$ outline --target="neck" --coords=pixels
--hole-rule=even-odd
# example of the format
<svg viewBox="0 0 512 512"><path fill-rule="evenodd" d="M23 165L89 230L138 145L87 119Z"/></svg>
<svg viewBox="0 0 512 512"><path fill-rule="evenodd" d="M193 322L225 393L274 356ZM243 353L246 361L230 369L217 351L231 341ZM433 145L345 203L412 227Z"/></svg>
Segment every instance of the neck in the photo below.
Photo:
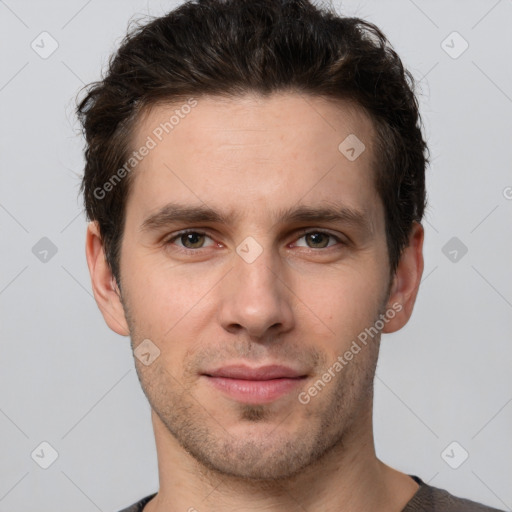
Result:
<svg viewBox="0 0 512 512"><path fill-rule="evenodd" d="M274 512L285 510L321 510L325 512L361 512L369 510L379 510L383 512L400 512L419 487L410 477L391 468L377 459L374 448L371 411L371 407L368 413L357 421L338 444L318 460L290 478L270 481L244 479L218 473L205 468L183 449L154 412L152 416L157 448L160 488L156 497L144 508L144 512L207 512L217 510L247 512L257 511Z"/></svg>

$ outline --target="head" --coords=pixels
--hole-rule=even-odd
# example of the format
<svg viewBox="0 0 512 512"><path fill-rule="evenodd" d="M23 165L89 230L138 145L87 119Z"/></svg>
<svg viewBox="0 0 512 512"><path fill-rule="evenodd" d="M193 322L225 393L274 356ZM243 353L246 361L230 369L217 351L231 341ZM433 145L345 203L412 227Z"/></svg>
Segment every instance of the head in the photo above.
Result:
<svg viewBox="0 0 512 512"><path fill-rule="evenodd" d="M373 379L381 332L392 332L404 326L411 314L421 276L426 153L412 79L380 30L370 23L324 11L303 0L193 1L130 32L111 61L104 80L91 85L77 108L86 139L86 166L82 187L89 220L87 254L96 300L109 326L119 334L130 335L134 350L146 339L157 358L148 365L136 358L137 371L162 435L172 436L194 459L210 469L245 478L268 479L285 478L320 459L328 450L360 435L370 422ZM288 391L266 399L245 398L221 391L214 372L231 364L255 367L284 364L297 376Z"/></svg>

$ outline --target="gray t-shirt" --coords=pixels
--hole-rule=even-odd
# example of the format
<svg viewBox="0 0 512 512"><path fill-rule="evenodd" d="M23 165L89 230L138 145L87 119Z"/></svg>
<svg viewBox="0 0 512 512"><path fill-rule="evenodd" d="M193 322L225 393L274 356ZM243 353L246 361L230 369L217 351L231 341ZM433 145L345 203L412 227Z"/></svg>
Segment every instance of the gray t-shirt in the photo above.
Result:
<svg viewBox="0 0 512 512"><path fill-rule="evenodd" d="M497 509L493 508L465 499L454 496L445 490L433 487L425 483L417 476L410 475L420 486L409 502L401 512L501 512ZM157 494L155 493L146 497L129 507L119 512L143 512L144 506Z"/></svg>

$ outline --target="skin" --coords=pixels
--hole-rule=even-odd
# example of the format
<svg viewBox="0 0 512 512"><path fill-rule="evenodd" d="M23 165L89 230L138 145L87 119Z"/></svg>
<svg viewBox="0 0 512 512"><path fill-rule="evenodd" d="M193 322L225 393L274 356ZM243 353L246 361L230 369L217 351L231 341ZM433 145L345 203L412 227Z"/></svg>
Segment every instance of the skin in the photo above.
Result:
<svg viewBox="0 0 512 512"><path fill-rule="evenodd" d="M239 98L199 97L197 106L137 165L127 206L120 261L120 282L118 287L107 264L96 222L89 223L86 250L95 298L108 326L120 335L131 336L133 349L148 338L161 352L148 367L135 358L139 380L150 403L158 456L160 487L158 495L145 507L145 512L198 511L361 511L366 510L401 511L419 487L410 477L385 465L375 455L372 422L373 381L380 343L380 332L307 404L299 403L298 393L309 389L350 347L353 340L395 304L402 308L384 325L382 332L395 332L407 323L413 308L423 270L423 228L416 222L395 273L391 278L385 234L384 208L374 186L374 131L370 118L351 104L291 93L283 93L265 97L249 94ZM290 366L307 376L298 388L268 404L256 405L235 400L211 386L201 374L212 367L241 362L253 367L276 363ZM226 215L226 222L174 222L143 230L144 221L170 202L191 206L206 206ZM328 205L362 212L367 224L322 220L293 222L279 217L282 211L299 206L322 207ZM139 148L157 125L169 118L177 105L159 105L141 119L134 134L133 147ZM355 134L367 147L355 161L349 161L337 147L350 134ZM250 235L263 251L249 264L235 250ZM175 237L183 229L198 230L207 236ZM334 236L313 234L319 230Z"/></svg>

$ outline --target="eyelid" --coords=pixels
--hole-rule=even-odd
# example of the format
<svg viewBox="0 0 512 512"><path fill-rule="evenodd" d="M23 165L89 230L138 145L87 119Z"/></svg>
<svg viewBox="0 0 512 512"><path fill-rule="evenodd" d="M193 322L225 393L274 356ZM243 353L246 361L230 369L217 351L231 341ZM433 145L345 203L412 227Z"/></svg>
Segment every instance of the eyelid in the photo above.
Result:
<svg viewBox="0 0 512 512"><path fill-rule="evenodd" d="M343 240L340 236L336 235L331 232L324 229L316 228L318 229L312 228L304 228L300 230L301 236L296 239L295 242L303 238L309 234L321 234L326 235L336 240L338 244L347 245L347 241ZM313 250L326 250L329 248L334 247L336 244L322 248L317 248L305 247L306 249Z"/></svg>
<svg viewBox="0 0 512 512"><path fill-rule="evenodd" d="M188 228L172 234L170 236L163 239L163 244L165 245L173 243L176 240L180 238L180 237L189 233L193 233L208 237L215 242L211 236L205 231L197 229ZM204 249L206 247L201 247L197 249L192 249L182 246L177 246L182 250L196 252L200 249Z"/></svg>

